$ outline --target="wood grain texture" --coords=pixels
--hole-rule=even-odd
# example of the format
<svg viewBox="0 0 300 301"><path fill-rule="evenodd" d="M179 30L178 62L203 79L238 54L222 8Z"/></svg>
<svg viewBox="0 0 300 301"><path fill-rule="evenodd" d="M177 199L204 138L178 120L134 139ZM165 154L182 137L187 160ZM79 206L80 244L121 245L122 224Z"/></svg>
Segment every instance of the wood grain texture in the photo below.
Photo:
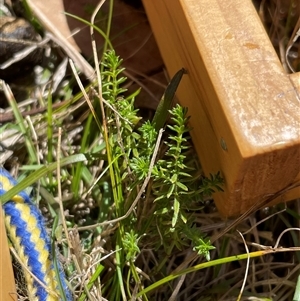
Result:
<svg viewBox="0 0 300 301"><path fill-rule="evenodd" d="M15 285L15 281L11 262L11 258L9 253L8 240L5 229L4 221L4 217L2 209L2 206L0 206L0 300L17 301L17 295Z"/></svg>
<svg viewBox="0 0 300 301"><path fill-rule="evenodd" d="M188 74L183 80L177 94L181 104L188 107L191 116L192 136L203 168L206 174L221 171L225 181L225 192L215 194L214 199L221 214L227 217L239 215L268 196L273 195L299 180L300 160L300 116L299 75L288 76L285 72L250 0L244 2L242 6L238 0L219 1L215 0L144 0L144 5L166 66L171 76L182 67L188 69ZM276 201L284 201L300 196L300 189L295 188L287 194L280 196Z"/></svg>

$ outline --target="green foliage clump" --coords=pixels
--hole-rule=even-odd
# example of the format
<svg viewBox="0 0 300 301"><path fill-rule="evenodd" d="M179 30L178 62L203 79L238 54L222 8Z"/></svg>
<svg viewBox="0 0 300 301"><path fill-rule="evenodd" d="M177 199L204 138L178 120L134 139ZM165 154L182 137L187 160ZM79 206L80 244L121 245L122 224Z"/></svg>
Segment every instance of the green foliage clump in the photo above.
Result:
<svg viewBox="0 0 300 301"><path fill-rule="evenodd" d="M143 195L127 218L120 220L118 229L115 234L116 244L120 249L117 254L119 274L118 278L120 283L126 264L129 263L130 273L139 285L140 279L136 272L136 260L143 245L158 251L163 247L166 257L173 253L175 247L180 250L192 245L195 251L209 259L209 251L214 248L207 239L198 231L192 214L202 206L199 202L217 190L221 190L222 180L219 174L206 178L202 176L195 168L189 158L191 153L191 145L188 134L190 130L188 124L187 109L177 105L169 110L171 118L163 137L164 142L159 148L158 152L154 153L158 133L153 122L146 121L138 127L139 118L134 107L134 99L137 93L124 97L125 90L121 86L126 80L122 75L121 61L112 50L104 55L102 78L103 86L103 97L109 102L110 106L106 106L105 116L107 117L108 139L106 148L111 157L108 161L112 181L111 186L115 210L114 218L122 217L129 209L136 198L143 183L147 177L151 168L151 161L155 155L155 163L151 171L151 178ZM164 256L158 260L163 260Z"/></svg>
<svg viewBox="0 0 300 301"><path fill-rule="evenodd" d="M48 110L45 114L45 125L39 134L47 139L47 146L39 166L33 165L29 168L38 169L20 184L23 189L41 180L40 194L47 202L50 218L57 221L64 217L64 232L60 224L54 232L57 240L63 244L61 248L65 256L76 250L75 254L85 254L68 263L66 269L70 276L75 274L79 267L91 271L87 282L84 277L84 289L80 290L83 284L76 276L72 282L79 300L85 300L93 286L96 291L101 286L102 296L109 300L135 300L135 295L141 294L143 299L147 300L144 289L150 276L157 280L167 275L164 264L175 252L192 249L209 260L212 247L209 238L200 233L195 216L202 207L202 202L215 191L221 190L222 180L219 174L205 178L195 163L196 160L189 137L187 109L177 105L167 110L183 73L179 73L175 84L171 81L153 121L142 121L134 104L139 90L128 96L124 85L126 79L123 75L122 61L112 50L104 53L101 65L101 80L89 86L90 109L80 125L80 139L76 140L69 139L68 132L71 127L65 126L65 113L74 112L72 105L76 106L84 93L76 97L56 111L52 109L52 104L57 100L49 98ZM26 129L26 123L19 113L24 136L32 164L38 161L38 155L30 135ZM67 227L80 228L80 240L68 248ZM66 197L63 207L59 207L53 195L58 194L60 190L64 192L58 199ZM105 252L110 264L102 263L104 255L98 252L98 243ZM153 256L146 265L142 256L150 250ZM53 135L61 128L62 144L58 143L58 135ZM52 173L56 171L59 163L60 176L56 178ZM61 153L55 151L55 145L63 145ZM65 217L61 209L67 209L70 213ZM159 129L158 125L164 127L164 133ZM33 123L39 125L40 117ZM99 242L99 237L104 237L103 241ZM150 265L155 266L150 272ZM101 96L95 91L101 91Z"/></svg>

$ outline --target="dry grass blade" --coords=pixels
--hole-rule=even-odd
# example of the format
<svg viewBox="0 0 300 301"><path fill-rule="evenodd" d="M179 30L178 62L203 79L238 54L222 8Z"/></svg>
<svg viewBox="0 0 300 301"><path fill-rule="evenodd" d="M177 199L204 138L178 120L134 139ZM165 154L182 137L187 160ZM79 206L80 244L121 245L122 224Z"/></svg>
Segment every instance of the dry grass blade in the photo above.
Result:
<svg viewBox="0 0 300 301"><path fill-rule="evenodd" d="M238 296L237 301L240 301L246 284L248 273L250 263L250 259L249 250L245 240L242 234L238 231L238 232L242 239L246 250L246 253L249 255L247 259L247 263L245 271L245 274L242 286L240 292Z"/></svg>
<svg viewBox="0 0 300 301"><path fill-rule="evenodd" d="M79 227L78 230L81 231L95 228L101 226L107 225L119 222L125 219L131 214L138 202L141 198L150 180L152 171L153 169L160 145L161 140L164 130L160 129L153 154L149 167L147 176L144 181L136 197L130 207L126 213L126 214L121 217L108 221L100 223L90 226L83 227Z"/></svg>
<svg viewBox="0 0 300 301"><path fill-rule="evenodd" d="M51 37L66 53L76 64L78 67L85 75L90 81L94 81L94 69L90 65L81 55L77 49L69 42L67 38L63 36L61 32L57 29L56 24L52 23L52 22L45 14L43 10L43 5L45 4L36 1L30 0L26 0L31 9L34 15L36 15L45 28L47 30L52 33Z"/></svg>
<svg viewBox="0 0 300 301"><path fill-rule="evenodd" d="M220 238L224 235L229 231L235 227L242 221L246 218L251 214L256 211L267 206L272 203L272 201L279 197L281 195L285 193L290 190L300 186L300 183L294 183L285 188L273 195L267 198L261 202L253 206L238 218L234 221L232 223L219 233L212 237L211 241L214 242Z"/></svg>
<svg viewBox="0 0 300 301"><path fill-rule="evenodd" d="M58 296L55 291L50 291L48 287L39 279L38 279L22 261L13 247L11 247L10 250L13 255L16 259L17 261L24 270L24 272L28 273L36 281L53 297L58 298ZM28 292L29 298L30 300L34 300L35 298L35 296L31 296L31 292Z"/></svg>
<svg viewBox="0 0 300 301"><path fill-rule="evenodd" d="M299 18L289 42L288 43L285 55L286 61L288 65L288 66L292 72L296 72L290 62L289 57L289 53L291 49L298 39L299 39L300 35L300 15Z"/></svg>
<svg viewBox="0 0 300 301"><path fill-rule="evenodd" d="M28 100L12 101L13 95L4 82L5 92L11 105L0 112L0 127L4 153L0 152L0 163L10 167L20 179L19 191L29 186L47 220L47 227L53 226L53 238L58 240L59 253L77 301L94 300L144 300L171 301L180 300L219 301L256 300L291 301L300 268L299 238L300 202L272 207L273 200L289 190L300 186L298 182L291 184L274 195L266 195L264 199L234 221L224 221L217 212L210 193L201 193L206 189L204 177L194 149L184 150L190 143L184 144L180 153L172 153L181 139L189 139L186 132L172 136L172 129L177 129L176 118L163 130L143 136L144 114L150 119L162 93L146 85L150 82L160 88L167 87L157 75L164 77L161 59L155 66L145 54L155 57L152 52L152 31L146 31L140 35L143 39L137 43L136 35L127 34L127 30L147 23L147 19L132 20L132 25L123 25L121 16L129 14L124 0L104 1L93 0L94 6L87 5L81 8L84 12L90 11L87 18L73 14L72 22L78 21L91 28L86 37L90 40L91 35L95 70L70 46L67 38L52 21L48 20L38 3L45 5L41 0L27 0L45 28L45 40L33 45L39 47L52 39L46 49L59 59L54 62L55 68L47 83L34 88ZM257 6L283 63L296 70L298 59L294 57L299 48L299 19L294 31L283 38L285 27L281 7L298 1L268 0L256 0ZM116 62L120 57L125 59L114 69L102 52L113 45ZM173 162L179 162L182 155L186 157L181 166L187 165L176 174ZM134 61L143 46L144 52L142 63ZM117 51L126 43L132 46L125 54ZM211 241L216 249L197 253L202 248L209 246ZM121 32L115 30L116 17L121 19ZM120 5L112 18L109 10L112 5ZM143 92L148 91L151 105L145 104ZM172 227L172 218L175 211L179 228ZM142 88L138 101L135 83ZM172 200L179 187L184 188L176 195L180 202ZM110 87L122 92L110 95ZM58 215L60 226L54 232ZM232 231L238 226L240 236ZM140 16L146 12L134 10ZM83 79L90 76L93 82ZM130 79L122 82L124 75ZM143 109L137 115L137 107ZM30 149L32 160L27 155ZM158 199L165 193L167 197ZM169 147L171 140L176 142ZM153 144L149 143L153 135Z"/></svg>

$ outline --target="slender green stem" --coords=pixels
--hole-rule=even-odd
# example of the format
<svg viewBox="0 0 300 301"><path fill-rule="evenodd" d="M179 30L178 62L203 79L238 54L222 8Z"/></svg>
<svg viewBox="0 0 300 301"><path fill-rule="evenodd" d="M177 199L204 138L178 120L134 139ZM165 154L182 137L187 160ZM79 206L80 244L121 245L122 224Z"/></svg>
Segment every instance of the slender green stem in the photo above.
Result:
<svg viewBox="0 0 300 301"><path fill-rule="evenodd" d="M230 262L248 259L249 258L253 258L262 256L270 253L270 250L261 250L263 251L258 251L246 254L242 254L215 260L199 264L176 273L170 275L156 282L142 290L137 294L137 297L139 297L146 293L147 293L157 288L162 285L175 279L183 275L190 273L195 272L202 269L214 266L221 264L225 264Z"/></svg>
<svg viewBox="0 0 300 301"><path fill-rule="evenodd" d="M26 178L12 188L3 195L1 195L0 200L1 203L4 204L15 196L21 191L25 189L35 183L41 178L47 174L47 173L52 172L57 169L57 162L55 162L48 165L40 167L39 169L35 171ZM77 155L72 155L72 156L61 159L60 164L61 167L74 163L86 161L88 159L82 154L75 154Z"/></svg>
<svg viewBox="0 0 300 301"><path fill-rule="evenodd" d="M109 12L107 24L106 33L106 37L108 37L110 36L111 26L112 21L113 13L114 0L110 0L109 2L110 2ZM105 39L105 40L103 48L103 53L105 53L107 51L108 47L109 46L112 51L113 49L111 43L108 42L110 42L109 39Z"/></svg>

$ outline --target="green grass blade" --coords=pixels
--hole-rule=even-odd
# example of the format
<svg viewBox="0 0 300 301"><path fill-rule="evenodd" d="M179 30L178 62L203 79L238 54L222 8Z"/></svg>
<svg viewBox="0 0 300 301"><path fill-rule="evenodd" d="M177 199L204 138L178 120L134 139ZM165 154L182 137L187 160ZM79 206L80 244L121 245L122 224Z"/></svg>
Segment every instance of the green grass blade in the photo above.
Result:
<svg viewBox="0 0 300 301"><path fill-rule="evenodd" d="M54 220L54 222L52 228L52 237L53 239L51 245L52 250L54 267L57 281L58 281L58 286L61 299L61 301L67 301L63 285L61 281L60 274L60 269L58 261L56 254L55 234L55 231L58 225L58 218L57 216Z"/></svg>
<svg viewBox="0 0 300 301"><path fill-rule="evenodd" d="M235 261L244 260L248 259L250 256L250 258L259 257L264 255L269 254L268 250L261 250L263 251L258 251L246 254L242 254L228 257L210 261L199 264L170 275L150 285L141 291L137 294L137 298L148 292L154 289L183 275L200 270L206 268Z"/></svg>
<svg viewBox="0 0 300 301"><path fill-rule="evenodd" d="M8 85L4 87L4 92L15 117L21 133L23 134L25 141L26 146L31 160L33 162L38 162L38 160L34 144L31 138L31 135L28 135L28 128L25 123L24 119L20 111L17 103Z"/></svg>
<svg viewBox="0 0 300 301"><path fill-rule="evenodd" d="M31 174L25 179L19 183L3 195L0 198L0 202L3 204L10 200L10 199L16 195L21 191L25 189L36 182L42 177L47 174L47 173L52 172L57 169L57 161L46 166L43 166ZM59 162L61 167L78 162L82 162L88 159L86 157L84 154L77 154L69 157L64 158Z"/></svg>
<svg viewBox="0 0 300 301"><path fill-rule="evenodd" d="M109 38L104 31L103 31L98 27L94 25L88 21L85 20L75 15L65 12L64 13L64 14L82 22L83 23L94 28L105 40L105 44L109 46L110 49L114 49L111 42Z"/></svg>
<svg viewBox="0 0 300 301"><path fill-rule="evenodd" d="M103 270L104 270L104 266L100 264L99 264L96 269L96 270L92 276L91 277L87 285L87 289L91 289L94 283L100 275ZM86 293L83 293L78 299L78 301L84 301L86 298Z"/></svg>
<svg viewBox="0 0 300 301"><path fill-rule="evenodd" d="M295 292L293 297L293 301L300 301L300 276L299 274L297 281Z"/></svg>
<svg viewBox="0 0 300 301"><path fill-rule="evenodd" d="M168 119L169 113L168 111L172 108L174 96L182 77L184 73L186 73L185 69L180 69L174 76L171 80L162 98L159 103L155 114L152 121L152 125L153 123L157 132L162 128L163 128L165 124Z"/></svg>

